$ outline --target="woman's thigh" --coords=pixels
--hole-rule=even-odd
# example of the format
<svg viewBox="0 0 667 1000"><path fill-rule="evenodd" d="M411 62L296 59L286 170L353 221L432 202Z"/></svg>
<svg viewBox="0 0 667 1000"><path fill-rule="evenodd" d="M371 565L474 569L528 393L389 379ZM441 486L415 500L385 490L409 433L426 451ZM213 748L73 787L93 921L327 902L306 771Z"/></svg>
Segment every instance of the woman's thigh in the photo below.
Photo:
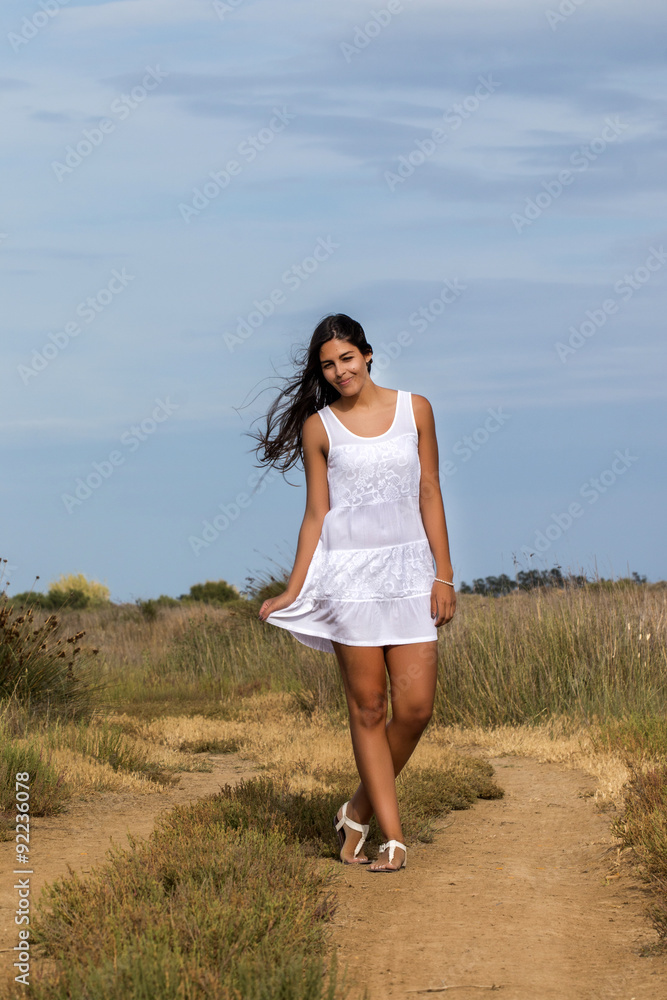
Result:
<svg viewBox="0 0 667 1000"><path fill-rule="evenodd" d="M403 713L414 717L416 715L430 716L433 707L437 678L437 641L388 645L384 647L385 658L391 684L392 715L398 717Z"/></svg>
<svg viewBox="0 0 667 1000"><path fill-rule="evenodd" d="M378 646L351 646L332 640L340 668L348 702L363 707L374 706L387 699L386 669L384 647Z"/></svg>

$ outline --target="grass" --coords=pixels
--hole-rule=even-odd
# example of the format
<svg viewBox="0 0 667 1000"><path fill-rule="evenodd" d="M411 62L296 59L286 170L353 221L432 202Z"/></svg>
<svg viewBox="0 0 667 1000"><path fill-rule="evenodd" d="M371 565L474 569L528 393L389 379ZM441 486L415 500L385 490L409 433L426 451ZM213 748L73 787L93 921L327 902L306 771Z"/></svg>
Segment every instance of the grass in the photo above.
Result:
<svg viewBox="0 0 667 1000"><path fill-rule="evenodd" d="M602 749L621 751L632 760L644 760L653 761L667 758L667 715L641 715L633 713L621 719L611 718L600 722L593 734L594 747Z"/></svg>
<svg viewBox="0 0 667 1000"><path fill-rule="evenodd" d="M12 738L5 725L0 722L0 841L14 840L16 823L16 773L29 773L30 795L30 813L35 816L55 815L61 812L72 793L72 789L65 779L64 772L52 763L50 752L35 739L18 742Z"/></svg>
<svg viewBox="0 0 667 1000"><path fill-rule="evenodd" d="M667 763L644 768L631 764L631 776L623 814L614 824L614 831L619 836L624 847L631 848L638 863L640 873L653 892L654 900L648 911L663 948L667 949Z"/></svg>

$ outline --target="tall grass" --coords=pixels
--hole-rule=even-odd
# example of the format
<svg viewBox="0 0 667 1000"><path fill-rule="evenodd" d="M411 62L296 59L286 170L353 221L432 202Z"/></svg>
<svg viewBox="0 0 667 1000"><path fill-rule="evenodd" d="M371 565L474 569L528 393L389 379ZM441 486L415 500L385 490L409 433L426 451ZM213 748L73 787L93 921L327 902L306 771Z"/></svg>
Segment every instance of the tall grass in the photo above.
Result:
<svg viewBox="0 0 667 1000"><path fill-rule="evenodd" d="M435 722L469 725L515 724L566 716L577 722L635 716L664 716L667 692L667 586L631 583L512 593L498 598L460 594L455 618L438 631L439 678L434 711ZM129 711L162 713L169 704L188 711L229 712L244 690L261 687L290 692L301 710L321 709L344 716L346 705L336 656L306 647L282 629L258 620L256 602L235 602L234 608L164 608L156 620L148 620L135 608L71 612L70 627L84 627L100 648L99 678L114 679L107 703Z"/></svg>
<svg viewBox="0 0 667 1000"><path fill-rule="evenodd" d="M529 722L551 716L567 716L580 722L637 713L643 716L664 713L667 691L667 589L634 584L603 588L594 587L515 593L498 599L460 594L458 611L451 623L441 628L439 636L439 678L434 711L435 720L444 724L487 725ZM319 708L338 714L345 712L345 700L336 657L305 647L284 630L259 621L252 608L247 613L231 611L224 620L199 619L183 629L159 663L154 664L148 675L152 684L205 685L211 695L225 702L244 684L260 682L292 692L295 700L306 712Z"/></svg>
<svg viewBox="0 0 667 1000"><path fill-rule="evenodd" d="M461 598L460 610L441 637L439 684L435 712L441 722L490 725L527 722L547 716L567 715L584 723L600 717L622 717L629 712L647 714L664 712L667 692L667 589L633 584L623 584L608 588L587 587L513 594L497 598Z"/></svg>

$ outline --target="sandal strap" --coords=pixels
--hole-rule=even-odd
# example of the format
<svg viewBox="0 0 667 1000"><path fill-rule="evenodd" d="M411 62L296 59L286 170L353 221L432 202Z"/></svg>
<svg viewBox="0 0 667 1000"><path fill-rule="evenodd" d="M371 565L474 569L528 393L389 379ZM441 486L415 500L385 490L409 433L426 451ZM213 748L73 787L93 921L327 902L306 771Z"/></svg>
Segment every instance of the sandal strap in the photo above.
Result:
<svg viewBox="0 0 667 1000"><path fill-rule="evenodd" d="M403 850L406 858L407 858L407 850L404 844L394 839L380 845L379 850L378 848L380 854L389 848L389 863L392 864L395 850L396 846L397 847Z"/></svg>
<svg viewBox="0 0 667 1000"><path fill-rule="evenodd" d="M368 835L370 824L361 824L353 820L347 816L346 810L348 803L347 801L342 808L342 816L340 820L336 822L335 829L339 830L344 824L362 834L362 836L355 847L353 856L357 856L361 849Z"/></svg>

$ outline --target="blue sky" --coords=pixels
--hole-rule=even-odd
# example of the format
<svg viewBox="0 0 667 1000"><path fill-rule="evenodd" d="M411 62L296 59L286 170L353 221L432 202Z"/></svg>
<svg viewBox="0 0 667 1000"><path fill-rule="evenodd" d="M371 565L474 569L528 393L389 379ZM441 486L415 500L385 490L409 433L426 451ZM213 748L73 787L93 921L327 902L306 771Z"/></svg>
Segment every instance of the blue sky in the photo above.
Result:
<svg viewBox="0 0 667 1000"><path fill-rule="evenodd" d="M3 312L1 524L10 594L76 571L106 583L117 602L186 592L193 583L223 578L243 588L247 577L292 564L305 502L305 479L300 467L252 492L257 461L248 431L259 426L297 346L305 346L323 314L342 311L360 320L375 351L374 382L427 396L436 414L443 492L456 581L555 565L610 577L638 571L654 581L667 575L659 525L665 503L665 291L667 276L664 7L660 2L469 2L250 0L118 0L111 2L8 0L1 12L3 125L1 235Z"/></svg>

